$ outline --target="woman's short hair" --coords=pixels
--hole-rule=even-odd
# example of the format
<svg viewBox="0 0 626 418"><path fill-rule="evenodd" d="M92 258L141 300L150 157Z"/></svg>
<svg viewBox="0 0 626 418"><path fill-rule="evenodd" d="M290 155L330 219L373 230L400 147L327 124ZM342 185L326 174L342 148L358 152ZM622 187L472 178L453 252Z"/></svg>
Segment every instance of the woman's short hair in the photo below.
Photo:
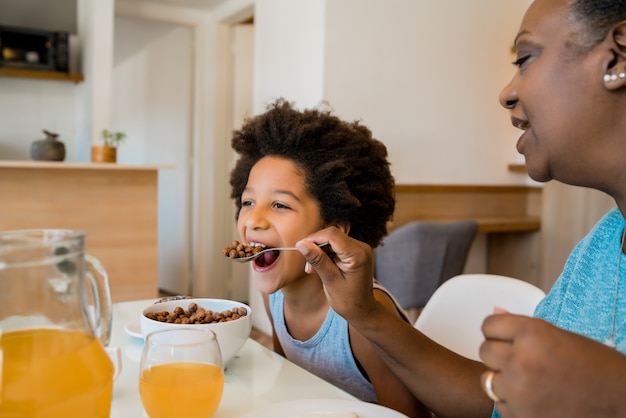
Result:
<svg viewBox="0 0 626 418"><path fill-rule="evenodd" d="M626 0L571 0L570 7L574 21L581 26L582 32L579 41L586 49L590 48L596 45L604 39L612 27L621 21L626 20Z"/></svg>

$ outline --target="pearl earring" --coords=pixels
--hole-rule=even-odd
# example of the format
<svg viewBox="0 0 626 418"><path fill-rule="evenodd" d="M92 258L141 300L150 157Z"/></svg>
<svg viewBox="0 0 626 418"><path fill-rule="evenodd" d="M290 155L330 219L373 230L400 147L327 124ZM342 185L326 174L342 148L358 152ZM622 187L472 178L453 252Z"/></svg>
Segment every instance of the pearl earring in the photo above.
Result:
<svg viewBox="0 0 626 418"><path fill-rule="evenodd" d="M603 78L604 82L606 83L610 82L614 82L618 80L618 75L612 74L605 74ZM622 79L626 78L626 73L620 73L619 78L623 78Z"/></svg>

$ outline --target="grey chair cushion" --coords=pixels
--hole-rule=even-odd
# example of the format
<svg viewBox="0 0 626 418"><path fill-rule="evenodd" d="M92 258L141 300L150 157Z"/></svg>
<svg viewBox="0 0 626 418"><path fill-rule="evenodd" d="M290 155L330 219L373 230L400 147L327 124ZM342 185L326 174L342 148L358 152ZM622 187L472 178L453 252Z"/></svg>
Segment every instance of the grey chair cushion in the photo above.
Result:
<svg viewBox="0 0 626 418"><path fill-rule="evenodd" d="M435 291L445 280L462 273L464 268L471 245L477 233L478 223L469 220L449 223L415 221L404 225L392 231L375 251L375 276L396 298L404 309L422 308Z"/></svg>

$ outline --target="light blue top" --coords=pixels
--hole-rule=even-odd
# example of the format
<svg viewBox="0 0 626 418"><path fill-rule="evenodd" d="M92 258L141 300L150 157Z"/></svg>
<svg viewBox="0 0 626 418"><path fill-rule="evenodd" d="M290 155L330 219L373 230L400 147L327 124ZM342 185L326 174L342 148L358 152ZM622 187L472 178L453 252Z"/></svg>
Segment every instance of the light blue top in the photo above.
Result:
<svg viewBox="0 0 626 418"><path fill-rule="evenodd" d="M575 248L570 255L559 278L547 296L537 306L534 316L545 319L561 328L578 333L604 343L611 333L611 327L614 309L616 278L619 258L619 277L620 275L615 318L615 337L616 349L626 354L626 257L621 250L622 236L626 222L617 207L606 214L594 227L590 232ZM494 408L493 418L500 417Z"/></svg>
<svg viewBox="0 0 626 418"><path fill-rule="evenodd" d="M347 321L330 308L323 324L314 336L306 341L300 341L291 337L285 323L284 316L284 294L279 290L269 296L270 311L273 319L274 331L279 341L287 359L358 398L367 402L377 403L377 398L373 386L358 366L351 349ZM374 279L373 287L386 293L394 303L398 312L405 321L410 321L392 294Z"/></svg>
<svg viewBox="0 0 626 418"><path fill-rule="evenodd" d="M372 385L359 369L352 353L349 340L347 321L330 309L322 326L314 336L306 341L300 341L292 338L287 329L284 318L283 307L284 297L280 290L269 296L271 314L273 318L274 330L287 359L360 399L364 401L377 403L377 398Z"/></svg>

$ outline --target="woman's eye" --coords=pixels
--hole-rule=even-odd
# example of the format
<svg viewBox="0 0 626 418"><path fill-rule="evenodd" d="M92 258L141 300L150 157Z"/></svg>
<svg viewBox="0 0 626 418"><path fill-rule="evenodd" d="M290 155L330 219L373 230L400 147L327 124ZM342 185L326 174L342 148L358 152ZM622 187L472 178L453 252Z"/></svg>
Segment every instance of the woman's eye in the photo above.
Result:
<svg viewBox="0 0 626 418"><path fill-rule="evenodd" d="M525 55L520 57L515 61L512 64L519 68L522 67L525 62L530 58L530 55Z"/></svg>

